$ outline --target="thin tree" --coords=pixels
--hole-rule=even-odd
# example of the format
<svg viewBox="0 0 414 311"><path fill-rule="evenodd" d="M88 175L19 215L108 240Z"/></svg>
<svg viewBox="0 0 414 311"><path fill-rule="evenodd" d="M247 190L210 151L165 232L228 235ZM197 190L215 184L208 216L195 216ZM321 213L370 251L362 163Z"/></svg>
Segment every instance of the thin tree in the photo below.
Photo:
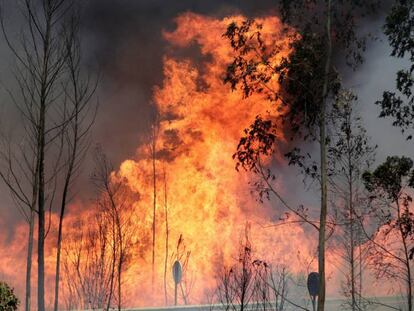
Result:
<svg viewBox="0 0 414 311"><path fill-rule="evenodd" d="M151 127L151 132L150 151L152 167L153 194L153 200L152 223L152 267L151 281L152 287L152 292L154 292L155 280L155 259L156 237L156 220L157 198L157 172L156 168L157 154L157 142L159 131L158 118L156 117Z"/></svg>
<svg viewBox="0 0 414 311"><path fill-rule="evenodd" d="M371 145L361 120L356 111L356 97L351 91L341 91L338 95L333 106L330 119L332 120L331 131L331 142L328 149L329 169L329 182L333 199L333 205L338 205L338 222L342 229L337 239L341 245L342 256L347 264L345 275L346 279L343 285L344 295L350 299L348 304L353 311L362 309L365 303L362 299L362 272L367 260L367 250L361 245L367 240L359 227L366 217L363 202L363 191L362 174L373 162L376 147Z"/></svg>
<svg viewBox="0 0 414 311"><path fill-rule="evenodd" d="M285 36L289 36L292 52L280 62L280 42L266 42L262 33L262 26L251 19L238 24L230 24L225 35L230 41L235 53L234 62L228 66L225 81L230 83L233 89L240 87L246 97L254 93L262 94L272 102L280 103L276 111L286 120L295 136L303 139L319 142L319 163L310 167L309 172L319 180L321 204L319 222L313 226L318 230L318 269L320 276L320 285L318 299L318 311L324 310L325 294L325 242L328 235L326 231L328 212L327 207L328 181L327 148L329 141L327 134L327 116L332 100L332 95L336 95L341 86L333 61L334 49L344 51L346 58L352 65L356 65L362 61L361 51L364 47L364 41L358 38L355 31L355 21L375 9L377 1L343 1L337 3L330 0L316 1L294 0L296 1L280 1L281 19L295 30L286 29ZM257 172L257 163L260 159L260 154L268 156L274 152L274 144L277 138L277 126L284 122L263 119L262 115L257 117L252 126L246 130L246 137L241 139L236 157L241 165L250 170ZM301 164L295 152L287 154L294 157L292 164ZM269 171L263 176L272 181L275 175ZM279 81L280 88L271 85L275 79ZM260 142L259 147L252 143L253 141ZM273 192L280 200L280 195ZM283 205L288 206L283 199Z"/></svg>
<svg viewBox="0 0 414 311"><path fill-rule="evenodd" d="M111 281L109 295L105 309L109 310L115 290L116 290L117 307L120 311L122 307L122 276L126 265L130 257L131 248L133 244L134 231L130 217L132 204L130 200L136 199L129 191L124 181L117 176L113 174L114 169L112 165L100 148L98 147L95 153L95 161L96 167L92 178L99 191L99 203L102 213L107 214L111 221L111 232L112 259L114 264L111 271Z"/></svg>
<svg viewBox="0 0 414 311"><path fill-rule="evenodd" d="M30 152L34 147L31 140L27 140L19 146L13 145L7 137L2 137L2 143L1 154L2 168L0 171L0 176L10 191L11 195L15 201L16 205L26 221L29 227L27 248L26 267L25 292L25 310L31 310L31 285L33 242L34 229L36 212L36 205L38 186L38 176L36 171L35 154ZM28 137L33 128L29 129L25 126L25 136ZM22 162L18 154L25 156Z"/></svg>
<svg viewBox="0 0 414 311"><path fill-rule="evenodd" d="M285 268L282 267L279 271L261 259L254 257L254 252L250 236L250 226L246 225L242 238L240 239L238 253L232 265L224 266L217 276L217 282L216 295L222 309L227 311L260 310L271 310L280 311L285 310L285 305L290 303L295 309L302 310L309 310L306 308L296 303L287 297L288 291L288 274Z"/></svg>
<svg viewBox="0 0 414 311"><path fill-rule="evenodd" d="M168 305L167 278L168 261L169 251L169 233L168 212L168 198L167 179L167 175L165 165L163 169L164 193L164 205L165 227L165 249L164 270L164 287L165 305Z"/></svg>
<svg viewBox="0 0 414 311"><path fill-rule="evenodd" d="M110 290L110 286L113 282L112 268L115 264L113 260L111 246L111 219L98 208L85 221L81 220L70 227L72 234L66 238L62 250L64 255L62 259L64 279L62 277L65 302L67 310L78 309L105 309Z"/></svg>
<svg viewBox="0 0 414 311"><path fill-rule="evenodd" d="M412 198L409 192L414 186L414 178L413 161L406 157L400 157L394 156L387 158L385 162L377 167L373 172L366 171L363 175L364 181L368 191L371 193L371 205L373 209L372 215L377 221L377 226L372 234L368 234L364 231L372 244L372 252L371 254L373 266L376 272L376 277L379 278L391 279L404 287L408 310L413 311L413 285L412 264L410 258L410 251L413 246L413 240L412 229L414 225L414 217L410 209Z"/></svg>
<svg viewBox="0 0 414 311"><path fill-rule="evenodd" d="M89 133L94 122L95 118L97 105L92 102L92 97L96 89L96 83L91 84L89 76L86 79L83 77L81 65L81 44L79 36L79 12L73 6L73 13L67 26L65 34L67 54L66 63L68 78L68 84L65 90L68 114L65 118L68 122L62 131L61 138L65 142L66 150L66 155L64 159L63 176L63 187L61 196L59 222L58 227L57 250L55 280L55 290L54 311L58 311L59 300L60 265L63 223L66 207L70 199L70 191L77 174L89 148Z"/></svg>
<svg viewBox="0 0 414 311"><path fill-rule="evenodd" d="M409 131L406 139L412 139L412 131L414 128L414 100L413 91L414 79L413 75L414 69L414 1L410 0L396 0L386 19L384 27L384 32L387 37L392 49L391 56L402 59L408 59L410 63L407 67L398 71L396 79L396 91L384 91L382 100L375 103L381 107L380 118L390 117L393 121L393 125L400 128L403 133Z"/></svg>
<svg viewBox="0 0 414 311"><path fill-rule="evenodd" d="M45 311L44 293L44 254L45 240L50 224L47 224L45 216L48 210L52 208L56 193L58 176L61 169L62 145L58 138L68 123L64 95L62 88L66 69L67 52L64 34L72 1L54 0L39 1L21 0L18 4L25 22L19 47L10 40L6 29L4 17L1 20L3 33L7 44L17 63L16 76L19 93L16 97L11 94L13 100L26 122L28 138L32 143L29 156L23 156L30 163L34 163L32 171L35 175L23 176L33 184L32 194L36 193L36 200L30 199L31 205L35 204L38 217L38 259L37 295L38 310ZM30 291L26 292L26 307L30 308ZM26 287L30 287L30 280L27 280ZM13 190L14 196L18 193Z"/></svg>

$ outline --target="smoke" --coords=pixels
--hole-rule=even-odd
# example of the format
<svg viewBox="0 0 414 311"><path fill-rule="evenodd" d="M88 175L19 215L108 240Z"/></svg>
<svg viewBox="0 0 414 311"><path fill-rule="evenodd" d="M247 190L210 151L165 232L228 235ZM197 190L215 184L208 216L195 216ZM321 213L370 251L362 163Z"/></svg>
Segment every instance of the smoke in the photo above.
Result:
<svg viewBox="0 0 414 311"><path fill-rule="evenodd" d="M92 141L101 145L116 168L122 161L135 157L139 145L148 140L149 130L156 108L153 102L154 86L163 84L163 55L187 53L181 56L190 56L194 59L201 57L197 48L179 51L169 45L162 35L163 30L172 31L175 27L174 19L182 13L188 11L219 18L228 15L241 14L254 17L276 13L274 1L221 1L217 0L203 1L126 0L121 2L106 0L91 0L86 3L83 18L83 33L85 61L88 67L99 76L100 82L97 97L101 103L94 130ZM369 43L365 62L355 73L343 67L345 85L354 89L359 97L360 108L368 133L379 147L377 155L378 161L382 161L387 155L396 154L412 155L414 151L412 144L407 143L399 131L391 126L389 120L378 119L379 110L373 103L381 98L382 90L394 88L395 72L405 63L390 58L386 40ZM1 188L0 194L3 199L0 205L0 213L3 219L0 223L0 246L8 245L11 240L18 239L24 241L25 235L17 236L12 233L17 232L21 235L22 230L15 230L16 226L22 227L22 218L13 205L6 190ZM318 197L313 190L302 190L301 176L291 168L283 168L281 174L284 178L284 193L295 204L305 204L309 206L318 206ZM88 177L93 167L91 159L86 159L83 171L77 183L80 200L88 201L93 194ZM12 110L3 87L0 99L6 104L0 104L1 122L8 128L18 127L18 115ZM10 72L13 62L4 43L0 42L0 72L2 84L12 85ZM370 21L363 29L375 32L384 40L379 31L382 23L381 19ZM18 20L12 15L7 18L13 22L10 27L15 34L18 30ZM11 279L13 273L0 267L0 277L4 274ZM25 253L22 248L15 253ZM14 267L23 272L24 267ZM9 264L13 264L10 257Z"/></svg>

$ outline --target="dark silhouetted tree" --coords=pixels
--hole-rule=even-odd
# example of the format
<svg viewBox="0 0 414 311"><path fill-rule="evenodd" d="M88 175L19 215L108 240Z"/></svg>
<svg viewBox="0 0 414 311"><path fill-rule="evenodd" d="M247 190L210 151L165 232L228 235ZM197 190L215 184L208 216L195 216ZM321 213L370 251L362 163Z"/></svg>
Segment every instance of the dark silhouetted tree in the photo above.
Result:
<svg viewBox="0 0 414 311"><path fill-rule="evenodd" d="M392 49L391 55L398 58L408 58L410 64L407 68L398 70L396 80L396 88L398 92L390 91L384 91L382 100L377 102L381 109L380 117L389 117L393 119L393 125L400 128L403 133L407 130L414 130L414 103L413 90L414 80L413 76L414 68L414 0L397 0L388 15L384 27L384 32L387 36ZM407 139L412 139L412 133L408 133Z"/></svg>
<svg viewBox="0 0 414 311"><path fill-rule="evenodd" d="M15 2L23 21L21 26L20 37L16 40L12 39L7 30L3 3L2 8L1 25L5 40L16 62L15 75L18 92L9 92L11 99L21 116L24 126L24 134L19 140L19 145L23 141L27 146L15 149L5 155L7 166L1 176L18 202L29 207L29 239L27 263L25 308L30 311L30 280L31 260L33 244L33 231L34 215L38 217L37 252L37 310L45 311L45 240L50 227L46 215L50 213L56 202L58 196L59 182L63 158L65 140L60 138L65 137L64 133L74 116L74 111L67 106L67 94L64 89L68 82L68 57L72 50L68 49L68 44L72 46L74 37L66 35L68 30L72 29L74 0L46 0L42 1L23 0Z"/></svg>
<svg viewBox="0 0 414 311"><path fill-rule="evenodd" d="M55 274L55 288L54 311L58 311L59 307L59 292L61 256L61 248L63 236L63 223L67 205L70 200L75 179L79 173L83 161L90 145L90 131L95 119L97 108L97 104L92 100L96 89L97 84L91 81L90 77L86 76L82 67L80 30L79 9L75 5L72 9L72 15L63 35L65 36L65 45L67 53L65 68L68 76L66 85L64 90L65 94L65 100L64 119L66 123L60 134L61 144L63 149L62 166L63 184L61 193L57 245L56 265Z"/></svg>
<svg viewBox="0 0 414 311"><path fill-rule="evenodd" d="M217 279L217 287L216 291L217 299L221 305L219 309L229 311L240 311L247 310L264 311L268 310L281 311L285 310L285 306L289 305L293 306L295 310L309 310L288 298L288 288L289 274L285 267L276 268L264 261L254 256L254 252L250 238L250 228L247 223L243 236L240 241L238 252L233 264L221 267Z"/></svg>
<svg viewBox="0 0 414 311"><path fill-rule="evenodd" d="M377 230L369 237L372 244L372 262L378 278L387 278L397 282L405 288L408 310L413 311L412 301L413 297L412 261L410 259L411 254L410 250L413 246L414 241L413 236L414 216L410 209L412 202L412 198L408 191L414 186L414 178L413 161L406 157L400 157L395 156L387 158L384 163L380 165L372 172L364 172L363 177L367 189L371 194L371 203L373 216L377 221Z"/></svg>
<svg viewBox="0 0 414 311"><path fill-rule="evenodd" d="M346 264L344 272L345 280L342 285L344 295L347 299L347 304L352 311L365 309L366 301L362 298L363 273L367 260L367 249L362 244L367 241L360 227L367 214L364 203L364 187L361 175L372 164L376 147L371 145L361 120L356 111L356 97L351 91L340 91L336 99L330 117L332 123L330 127L331 139L328 149L329 171L329 182L332 199L332 205L337 208L337 219L340 229L336 237L340 247L340 252Z"/></svg>
<svg viewBox="0 0 414 311"><path fill-rule="evenodd" d="M289 38L292 52L276 65L273 61L281 51L279 42L265 42L262 36L262 26L253 20L230 24L225 35L229 40L234 52L234 61L228 66L225 81L229 83L233 89L240 87L246 98L254 93L262 94L272 102L277 104L278 113L292 132L294 137L318 142L320 148L318 164L306 168L312 176L320 182L321 204L319 222L311 222L318 231L319 238L318 255L318 268L320 276L320 289L318 299L318 311L324 310L325 294L325 249L327 218L328 213L327 206L328 182L327 148L329 143L329 138L327 134L328 113L333 99L340 89L340 81L333 61L334 51L340 51L339 55L344 56L349 65L355 68L362 60L362 53L365 48L365 39L356 35L356 22L376 9L379 1L346 1L336 2L329 0L318 1L296 0L284 0L279 2L282 21L294 29L285 28L285 36ZM266 180L265 184L274 179L276 175L269 170L262 175L260 165L260 156L268 156L273 153L277 135L277 122L258 116L252 126L246 130L246 137L242 138L235 156L240 164L245 168L260 174ZM297 147L294 153L287 154L294 157L292 164L301 164L300 151ZM260 187L261 194L269 195L270 192L281 198L274 190L268 191ZM270 82L278 79L280 87L273 88ZM309 224L309 219L299 216ZM283 205L288 206L284 200Z"/></svg>
<svg viewBox="0 0 414 311"><path fill-rule="evenodd" d="M135 230L131 220L132 208L132 202L139 199L130 192L126 182L119 176L113 174L114 169L111 163L99 147L95 151L95 163L96 167L93 174L92 179L98 190L98 203L100 208L100 212L105 214L110 220L111 233L110 243L112 250L112 259L113 263L110 280L109 295L107 300L106 309L109 310L111 306L112 298L116 297L117 309L120 311L122 307L122 287L123 283L122 276L128 262L131 256L131 250L134 245L134 236Z"/></svg>

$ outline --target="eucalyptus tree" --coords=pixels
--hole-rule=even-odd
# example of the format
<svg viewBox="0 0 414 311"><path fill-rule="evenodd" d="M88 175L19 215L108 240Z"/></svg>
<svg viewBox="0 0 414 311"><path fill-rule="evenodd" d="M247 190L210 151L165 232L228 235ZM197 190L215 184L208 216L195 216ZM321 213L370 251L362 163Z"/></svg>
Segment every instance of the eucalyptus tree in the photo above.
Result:
<svg viewBox="0 0 414 311"><path fill-rule="evenodd" d="M401 59L407 59L409 63L406 68L402 69L397 72L396 83L396 91L384 91L382 100L377 102L381 109L380 117L389 117L393 119L393 125L400 128L402 132L411 131L406 138L411 140L414 127L414 100L413 91L414 79L413 75L414 69L414 0L397 0L388 15L384 27L384 32L387 37L392 50L391 55Z"/></svg>
<svg viewBox="0 0 414 311"><path fill-rule="evenodd" d="M262 34L262 26L254 20L246 20L240 23L233 22L229 25L225 36L229 40L234 52L234 61L228 66L225 80L233 89L241 88L245 97L258 93L265 95L275 106L295 138L319 143L319 157L317 165L305 168L305 172L319 181L321 202L319 221L311 221L299 211L292 211L318 231L318 269L320 276L320 285L318 299L318 310L324 310L325 300L325 248L328 208L328 174L327 151L329 140L327 133L328 113L333 99L341 87L339 75L333 58L343 57L348 64L354 68L363 61L362 53L365 48L365 38L358 36L356 28L363 17L377 9L379 1L367 1L345 0L341 1L323 0L283 0L279 2L280 16L287 27L285 33L289 39L292 52L277 65L271 60L281 53L277 42L264 42ZM272 193L281 200L285 207L289 206L277 191L269 186L269 182L275 178L274 171L261 169L261 156L268 156L274 153L277 137L277 122L258 116L251 127L246 130L246 136L241 139L235 156L239 165L260 175L265 181L265 187L259 186L259 192L267 196ZM289 152L288 156L293 158L292 164L301 164L300 148L296 147L294 152ZM278 78L280 88L272 88L271 82Z"/></svg>
<svg viewBox="0 0 414 311"><path fill-rule="evenodd" d="M341 91L335 101L330 116L332 123L330 127L331 139L328 149L328 157L329 165L328 176L332 199L332 205L337 207L337 223L340 228L339 234L336 235L336 239L339 243L342 257L346 265L344 272L343 293L348 299L346 303L352 310L363 310L366 302L363 298L363 273L368 257L367 247L361 246L367 241L362 231L361 225L367 217L368 212L365 208L364 200L365 193L361 174L371 166L374 160L376 146L372 145L362 124L362 120L357 111L357 98L351 91Z"/></svg>
<svg viewBox="0 0 414 311"><path fill-rule="evenodd" d="M410 209L412 202L412 198L411 194L414 186L414 177L413 162L410 158L394 156L388 158L372 172L366 171L363 175L364 182L367 189L371 194L371 203L373 210L373 215L377 220L377 224L376 229L373 234L368 235L373 246L372 259L377 278L384 279L390 279L402 285L405 289L408 311L413 311L413 291L412 258L413 236L414 216Z"/></svg>

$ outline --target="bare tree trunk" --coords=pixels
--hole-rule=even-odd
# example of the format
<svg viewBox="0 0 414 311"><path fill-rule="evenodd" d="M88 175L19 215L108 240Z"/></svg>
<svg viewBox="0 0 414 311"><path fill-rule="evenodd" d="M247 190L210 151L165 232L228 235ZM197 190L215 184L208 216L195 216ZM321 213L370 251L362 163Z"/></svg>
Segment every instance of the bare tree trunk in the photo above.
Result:
<svg viewBox="0 0 414 311"><path fill-rule="evenodd" d="M122 298L121 296L122 292L121 288L122 282L121 276L122 278L122 269L124 258L124 246L123 242L122 229L121 225L120 216L117 211L115 206L114 206L116 221L118 236L119 257L118 264L118 311L121 311L122 302Z"/></svg>
<svg viewBox="0 0 414 311"><path fill-rule="evenodd" d="M62 131L62 140L66 137L68 148L67 164L65 167L65 178L62 193L59 222L57 248L55 283L55 294L54 311L57 311L59 306L59 293L60 271L61 250L63 226L63 221L68 200L69 193L72 181L81 161L81 157L89 148L88 134L94 122L96 114L96 110L90 115L91 99L96 89L96 85L90 87L89 80L83 81L81 71L81 46L80 46L78 13L74 11L71 17L71 21L65 33L65 46L67 53L66 57L67 69L69 77L71 96L67 90L68 101L73 105L68 114L65 112L63 117L65 125ZM87 120L86 116L90 116L92 120ZM65 143L62 142L62 148Z"/></svg>
<svg viewBox="0 0 414 311"><path fill-rule="evenodd" d="M73 153L72 153L69 165L68 173L66 177L63 193L60 212L58 232L57 249L56 265L55 276L55 290L54 311L58 311L59 303L59 292L60 272L61 250L62 239L63 223L64 215L67 202L67 197L69 189L69 185L71 180L73 169L74 163L76 158L77 148L77 138L74 141ZM77 125L75 125L76 129L75 130L77 133ZM77 119L77 116L74 118ZM74 121L77 122L77 120Z"/></svg>
<svg viewBox="0 0 414 311"><path fill-rule="evenodd" d="M167 181L165 167L164 168L164 200L165 220L166 231L165 248L164 271L164 286L165 304L167 307L168 303L167 282L167 269L169 250L169 232L168 215L168 211L167 190Z"/></svg>
<svg viewBox="0 0 414 311"><path fill-rule="evenodd" d="M359 297L358 301L360 306L362 302L363 289L362 284L362 277L363 279L362 270L362 255L361 242L359 239L359 244L358 248L359 254Z"/></svg>
<svg viewBox="0 0 414 311"><path fill-rule="evenodd" d="M25 304L25 309L26 311L30 311L31 305L31 271L32 265L33 243L34 225L35 217L35 213L33 209L32 209L30 213L29 225L28 246L27 256L26 271L26 283Z"/></svg>
<svg viewBox="0 0 414 311"><path fill-rule="evenodd" d="M355 247L354 242L354 215L352 196L352 180L349 185L350 191L349 199L351 200L349 204L350 204L350 256L351 288L351 303L352 311L356 311L356 299L355 295L356 291L355 284L355 260L354 251ZM352 173L350 168L350 175L352 178Z"/></svg>
<svg viewBox="0 0 414 311"><path fill-rule="evenodd" d="M61 209L61 214L59 220L58 238L57 245L56 269L55 272L55 290L54 311L58 310L59 301L58 296L59 298L59 292L60 272L60 268L61 248L62 237L63 217L63 209Z"/></svg>
<svg viewBox="0 0 414 311"><path fill-rule="evenodd" d="M406 287L407 295L407 301L408 311L412 311L413 310L412 301L412 279L410 262L409 253L410 252L408 248L407 243L406 237L404 232L404 228L402 226L401 217L401 210L400 205L399 198L396 198L395 201L397 205L397 209L398 217L397 219L399 227L399 233L400 233L404 251L404 260L403 260L405 267L406 271L406 275L407 289Z"/></svg>
<svg viewBox="0 0 414 311"><path fill-rule="evenodd" d="M110 282L109 293L108 298L106 311L107 310L111 309L110 308L113 292L114 284L115 271L116 259L116 255L115 230L115 225L112 219L112 231L113 243L112 248L113 246L112 255L112 262L110 278Z"/></svg>
<svg viewBox="0 0 414 311"><path fill-rule="evenodd" d="M44 272L44 252L45 230L45 167L44 169L46 137L45 139L46 117L46 103L48 95L49 73L49 62L52 19L52 4L49 0L45 5L46 26L45 27L45 36L43 40L43 59L42 63L40 89L41 91L39 101L40 107L38 137L38 170L39 178L38 201L38 216L39 220L38 235L38 311L45 311Z"/></svg>
<svg viewBox="0 0 414 311"><path fill-rule="evenodd" d="M325 238L327 211L327 169L326 136L326 123L325 118L328 93L329 74L331 65L332 42L331 39L331 0L327 0L327 18L326 25L327 47L327 53L325 65L324 79L320 117L320 138L321 184L321 208L320 215L319 238L318 259L319 281L318 311L323 311L325 303L325 289L326 285L325 280Z"/></svg>
<svg viewBox="0 0 414 311"><path fill-rule="evenodd" d="M27 25L26 34L23 30L20 46L17 50L6 34L2 19L2 27L6 42L20 65L16 79L22 95L22 103L16 103L22 113L23 118L28 122L27 128L29 128L27 139L31 145L29 150L32 154L31 172L33 173L33 182L31 191L33 195L32 202L26 203L30 208L30 220L34 226L32 213L38 212L38 233L37 258L38 268L37 291L37 310L45 311L45 272L44 253L46 234L46 218L47 204L51 209L57 185L58 166L60 168L60 152L57 159L49 155L49 148L65 126L65 119L62 124L56 123L61 107L59 105L64 93L60 90L65 72L64 65L67 57L66 52L63 48L62 31L65 27L67 14L71 5L70 1L62 0L45 0L39 5L30 0L23 0L21 7L21 12ZM30 308L30 271L27 271L26 284L26 308ZM33 244L33 236L29 240L27 260L30 260ZM31 264L27 263L27 268L31 271ZM27 162L27 157L23 154L23 159ZM33 229L29 227L29 236ZM45 193L50 190L53 194Z"/></svg>
<svg viewBox="0 0 414 311"><path fill-rule="evenodd" d="M38 147L40 151L39 154L39 160L38 164L39 170L39 182L38 205L38 311L45 311L44 293L44 252L45 230L45 188L44 169L45 137L44 133L45 125L45 104L43 100L40 112L40 126L39 130L40 134L39 138Z"/></svg>
<svg viewBox="0 0 414 311"><path fill-rule="evenodd" d="M409 250L408 250L406 241L404 238L405 261L407 272L407 297L408 307L408 311L412 311L413 309L413 305L412 298L413 300L412 287L412 280L410 263L409 254Z"/></svg>
<svg viewBox="0 0 414 311"><path fill-rule="evenodd" d="M155 271L155 253L156 231L156 202L157 198L156 171L156 126L154 123L153 127L152 148L152 157L153 179L153 210L152 233L152 293L154 293Z"/></svg>
<svg viewBox="0 0 414 311"><path fill-rule="evenodd" d="M355 282L355 258L354 254L355 250L354 231L355 228L354 223L354 209L353 186L353 168L351 156L350 152L348 152L348 183L349 199L348 197L349 203L349 209L350 217L349 215L350 237L350 255L351 289L351 303L352 311L355 311L357 308L355 293L356 293ZM351 130L349 127L347 130L347 149L349 150L351 149L350 142L351 137L350 136ZM351 127L350 115L347 124Z"/></svg>
<svg viewBox="0 0 414 311"><path fill-rule="evenodd" d="M29 222L28 250L27 256L26 281L25 307L25 311L30 311L31 307L31 277L32 263L34 235L35 213L35 207L37 199L37 192L38 188L37 177L37 172L35 167L35 171L33 175L32 194L32 199L30 211Z"/></svg>

